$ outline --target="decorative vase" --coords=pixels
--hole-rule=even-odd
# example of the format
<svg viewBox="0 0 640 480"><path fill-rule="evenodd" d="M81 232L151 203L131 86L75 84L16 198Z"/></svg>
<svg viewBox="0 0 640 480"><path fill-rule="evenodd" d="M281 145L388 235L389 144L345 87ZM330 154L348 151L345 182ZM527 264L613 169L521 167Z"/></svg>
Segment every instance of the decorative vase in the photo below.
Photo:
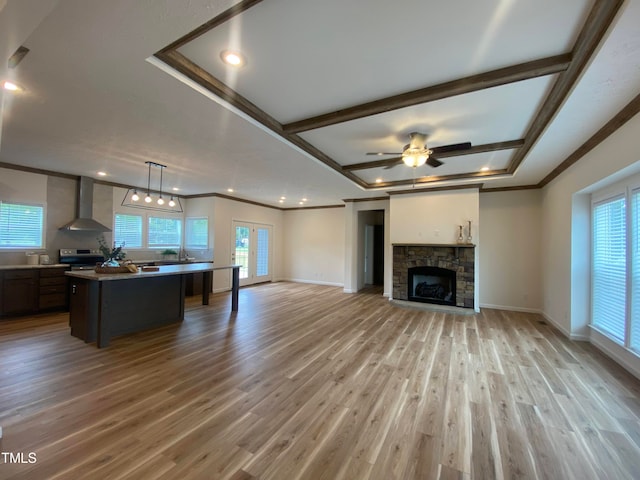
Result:
<svg viewBox="0 0 640 480"><path fill-rule="evenodd" d="M457 242L460 244L464 243L463 230L463 226L461 225L459 225L459 233Z"/></svg>
<svg viewBox="0 0 640 480"><path fill-rule="evenodd" d="M468 232L467 243L470 244L472 243L471 223L471 220L469 220L468 223Z"/></svg>

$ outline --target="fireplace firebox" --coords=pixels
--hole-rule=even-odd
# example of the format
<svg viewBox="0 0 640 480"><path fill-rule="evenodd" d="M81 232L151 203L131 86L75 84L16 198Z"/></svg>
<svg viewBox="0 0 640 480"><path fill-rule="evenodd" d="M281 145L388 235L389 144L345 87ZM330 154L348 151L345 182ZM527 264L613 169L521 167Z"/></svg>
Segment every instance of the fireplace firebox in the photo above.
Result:
<svg viewBox="0 0 640 480"><path fill-rule="evenodd" d="M456 271L432 266L420 266L408 268L408 300L443 305L456 305Z"/></svg>

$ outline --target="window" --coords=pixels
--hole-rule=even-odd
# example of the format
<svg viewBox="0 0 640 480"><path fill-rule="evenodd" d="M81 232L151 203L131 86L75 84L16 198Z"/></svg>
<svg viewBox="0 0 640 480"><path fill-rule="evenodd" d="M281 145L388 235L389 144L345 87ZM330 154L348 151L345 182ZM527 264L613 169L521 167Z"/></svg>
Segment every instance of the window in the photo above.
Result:
<svg viewBox="0 0 640 480"><path fill-rule="evenodd" d="M185 248L202 249L208 248L208 217L193 217L186 219L186 223Z"/></svg>
<svg viewBox="0 0 640 480"><path fill-rule="evenodd" d="M591 325L601 333L627 348L640 354L640 189L630 189L628 184L617 191L625 191L592 204L592 312Z"/></svg>
<svg viewBox="0 0 640 480"><path fill-rule="evenodd" d="M138 215L122 214L115 214L114 229L114 243L117 245L124 243L126 248L142 248L142 216Z"/></svg>
<svg viewBox="0 0 640 480"><path fill-rule="evenodd" d="M625 338L626 310L626 267L627 263L626 244L626 217L625 198L622 196L600 202L594 205L593 210L592 299L592 325L620 342L624 343Z"/></svg>
<svg viewBox="0 0 640 480"><path fill-rule="evenodd" d="M631 331L630 346L635 352L640 352L640 189L632 191L631 202L631 254L632 258L631 265Z"/></svg>
<svg viewBox="0 0 640 480"><path fill-rule="evenodd" d="M43 248L44 242L44 207L40 205L34 205L0 202L0 248L8 249L31 248Z"/></svg>
<svg viewBox="0 0 640 480"><path fill-rule="evenodd" d="M172 247L179 248L181 244L182 227L182 223L180 219L165 217L148 217L148 248L161 247Z"/></svg>

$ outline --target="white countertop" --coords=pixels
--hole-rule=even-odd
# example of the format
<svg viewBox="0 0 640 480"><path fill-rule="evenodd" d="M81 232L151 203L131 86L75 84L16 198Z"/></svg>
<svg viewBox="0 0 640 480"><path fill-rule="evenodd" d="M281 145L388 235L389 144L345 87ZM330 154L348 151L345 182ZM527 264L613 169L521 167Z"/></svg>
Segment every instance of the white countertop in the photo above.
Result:
<svg viewBox="0 0 640 480"><path fill-rule="evenodd" d="M37 269L56 268L69 267L65 264L51 264L47 265L39 264L34 265L26 264L17 264L15 265L0 265L0 270L4 270L27 269Z"/></svg>
<svg viewBox="0 0 640 480"><path fill-rule="evenodd" d="M159 266L159 271L141 271L140 269L135 273L118 273L114 274L104 273L97 273L91 270L81 270L64 272L67 275L73 277L96 281L106 281L121 280L140 279L157 276L178 275L235 268L238 268L242 265L232 265L216 266L210 262L202 262L198 263Z"/></svg>

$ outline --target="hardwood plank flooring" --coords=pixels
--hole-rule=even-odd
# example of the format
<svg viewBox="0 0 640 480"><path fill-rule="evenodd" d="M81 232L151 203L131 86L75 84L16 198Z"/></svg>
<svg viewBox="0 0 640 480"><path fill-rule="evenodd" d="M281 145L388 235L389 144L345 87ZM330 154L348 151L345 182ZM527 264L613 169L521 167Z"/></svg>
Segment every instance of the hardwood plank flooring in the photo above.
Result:
<svg viewBox="0 0 640 480"><path fill-rule="evenodd" d="M188 299L184 323L114 339L108 348L99 350L69 335L67 313L0 321L0 453L0 479L229 479L233 480L284 479L372 480L377 479L553 479L640 478L640 382L588 344L568 341L538 315L485 309L480 314L465 316L394 307L375 288L358 294L344 294L341 288L281 282L240 289L240 312L231 314L229 293L213 294L209 307ZM25 455L36 453L36 463L10 463L8 453Z"/></svg>

